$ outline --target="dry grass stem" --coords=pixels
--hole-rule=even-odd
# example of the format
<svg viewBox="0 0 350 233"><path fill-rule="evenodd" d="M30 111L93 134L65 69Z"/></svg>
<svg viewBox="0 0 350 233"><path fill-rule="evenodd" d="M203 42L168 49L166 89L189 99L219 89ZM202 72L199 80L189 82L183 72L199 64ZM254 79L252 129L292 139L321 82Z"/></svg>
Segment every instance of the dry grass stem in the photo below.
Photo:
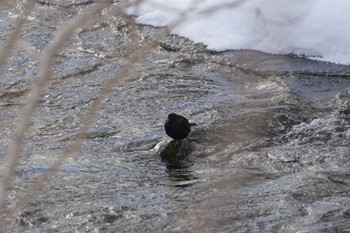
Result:
<svg viewBox="0 0 350 233"><path fill-rule="evenodd" d="M58 53L75 30L88 24L107 19L112 16L123 14L125 9L128 5L111 7L104 15L99 17L95 20L91 20L91 15L101 10L110 5L108 0L104 0L95 4L86 10L77 18L71 23L61 28L54 36L45 53L41 58L39 72L28 98L27 103L21 115L20 121L16 130L15 138L6 156L7 160L3 170L1 186L0 187L0 203L2 207L9 183L20 154L25 134L29 127L33 113L37 107L40 96L48 82L51 72L51 68ZM116 73L113 79L107 81L87 114L76 138L43 174L39 176L37 180L32 186L27 194L26 194L17 202L12 210L0 224L0 231L1 233L17 214L29 203L35 198L40 191L44 189L50 178L57 172L59 168L72 154L80 149L83 141L86 136L88 128L91 126L97 113L107 96L120 81L124 79L141 58L142 58L153 48L158 45L158 41L166 36L168 32L168 29L163 29L150 40L140 48L138 48L137 31L137 26L135 21L131 19L129 25L130 31L130 42L127 50L129 54L126 64L120 69ZM172 26L179 24L186 18L184 13L180 18L173 23ZM132 3L137 7L143 0ZM8 48L11 50L14 45Z"/></svg>
<svg viewBox="0 0 350 233"><path fill-rule="evenodd" d="M46 53L41 57L40 66L38 75L28 96L26 105L24 107L15 133L15 137L7 153L6 158L7 159L3 168L0 186L0 206L3 206L6 191L11 179L11 176L18 160L24 139L25 133L28 129L34 112L37 106L41 94L49 79L51 72L51 67L59 50L69 38L69 37L73 32L87 21L88 21L92 14L102 9L106 6L107 0L101 1L97 4L93 5L90 9L86 10L83 14L70 24L67 25L57 32L49 46Z"/></svg>
<svg viewBox="0 0 350 233"><path fill-rule="evenodd" d="M0 230L4 230L5 228L18 213L20 211L35 197L38 192L44 188L48 181L65 161L69 158L71 154L75 152L80 148L88 130L89 126L93 123L94 117L108 94L112 91L113 87L120 81L143 56L155 46L160 38L166 36L163 32L159 34L159 36L152 40L141 49L136 50L137 46L136 33L136 22L131 23L132 37L130 45L128 50L131 54L128 59L128 63L121 69L117 72L114 78L106 83L98 97L94 102L80 130L78 135L72 144L66 149L62 155L58 157L49 169L39 177L28 193L20 200L2 222L0 225ZM16 135L17 135L12 150L10 150L9 155L11 156L15 154L16 159L13 159L7 162L7 173L8 177L7 184L9 183L11 174L19 156L19 147L22 143L24 139L24 133L27 129L34 110L39 99L40 95L46 84L50 75L50 68L57 53L74 30L83 25L91 14L103 8L104 4L99 4L88 11L71 24L65 27L56 34L47 52L43 57L40 68L41 67L37 82L34 84L26 109L23 114L21 123ZM120 13L124 12L119 9L110 11L111 14ZM6 190L2 190L3 194L4 196Z"/></svg>
<svg viewBox="0 0 350 233"><path fill-rule="evenodd" d="M31 0L27 0L24 4L22 8L23 8L23 11L14 24L13 29L9 37L6 41L6 43L4 47L0 50L0 68L5 64L10 54L10 53L14 47L18 38L20 34L20 32L24 25L28 17L34 9L35 3L34 5L35 2ZM1 194L0 196L0 201L1 199ZM1 205L1 200L0 203Z"/></svg>

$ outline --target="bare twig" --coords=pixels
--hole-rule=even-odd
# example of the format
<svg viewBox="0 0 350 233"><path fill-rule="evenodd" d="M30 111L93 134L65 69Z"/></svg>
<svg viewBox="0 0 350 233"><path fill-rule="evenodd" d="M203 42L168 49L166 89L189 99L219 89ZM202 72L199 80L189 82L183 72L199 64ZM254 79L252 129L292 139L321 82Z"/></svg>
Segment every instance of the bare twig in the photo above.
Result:
<svg viewBox="0 0 350 233"><path fill-rule="evenodd" d="M40 176L31 189L15 206L12 210L6 217L0 225L0 231L6 227L17 213L27 205L35 196L38 192L44 188L47 182L59 168L69 157L73 153L77 151L81 146L89 127L92 123L97 112L106 97L117 83L122 80L136 63L141 58L156 45L160 38L165 36L162 31L155 39L151 41L141 49L137 49L137 39L132 39L128 50L131 54L128 59L128 63L116 73L115 77L106 83L98 97L94 102L83 124L75 141L64 151L62 155L58 157L50 168L45 173ZM60 41L65 41L69 35L68 31L71 32L86 20L81 19L76 21L66 29L65 29L55 37L54 41L57 41L49 48L54 49L54 51L50 50L51 52L50 58L53 58L56 54L60 46L59 45L53 46ZM136 24L132 22L131 26L133 31L132 37L136 37ZM44 63L46 68L52 64L50 63ZM111 14L115 14L117 11L110 11ZM119 8L118 12L119 14L123 12ZM40 84L41 90L44 84ZM46 75L50 74L48 69ZM91 12L90 12L85 15L91 15ZM80 18L85 18L84 15Z"/></svg>
<svg viewBox="0 0 350 233"><path fill-rule="evenodd" d="M121 69L116 73L115 77L107 82L106 83L103 88L97 99L93 103L91 108L87 115L82 127L73 143L64 151L62 155L57 158L54 163L45 173L41 175L32 187L30 191L19 201L11 212L11 213L7 215L5 220L0 224L0 232L12 220L14 216L28 204L46 185L49 179L57 172L59 168L71 155L73 153L80 149L82 143L86 136L88 129L93 122L95 116L97 112L108 95L116 85L119 82L125 77L132 68L149 50L155 46L160 38L157 38L149 42L143 49L135 51L128 57L128 63ZM134 44L130 44L135 50L136 46Z"/></svg>
<svg viewBox="0 0 350 233"><path fill-rule="evenodd" d="M20 34L20 32L24 25L26 21L28 16L30 15L33 10L35 5L33 0L27 0L24 4L22 8L23 8L23 12L22 13L16 21L13 27L13 30L10 35L6 42L5 46L0 50L0 68L4 65L9 56L10 52L13 48ZM0 201L1 199L1 194L0 196Z"/></svg>
<svg viewBox="0 0 350 233"><path fill-rule="evenodd" d="M90 8L74 21L57 32L49 46L46 53L42 57L40 64L40 69L37 77L29 94L27 102L22 112L18 126L15 133L15 137L6 157L7 159L3 169L0 185L0 205L2 208L6 191L11 179L11 176L18 160L24 139L25 133L29 127L33 113L38 103L41 94L49 79L51 72L51 66L59 50L64 44L64 43L74 31L80 26L85 24L90 19L92 14L104 8L108 0L100 1L95 5Z"/></svg>

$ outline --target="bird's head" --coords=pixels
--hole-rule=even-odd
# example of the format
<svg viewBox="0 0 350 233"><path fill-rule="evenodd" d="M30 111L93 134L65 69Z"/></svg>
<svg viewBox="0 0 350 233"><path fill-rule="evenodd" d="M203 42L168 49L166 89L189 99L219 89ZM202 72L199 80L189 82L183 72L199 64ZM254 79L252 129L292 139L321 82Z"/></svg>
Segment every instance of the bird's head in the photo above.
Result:
<svg viewBox="0 0 350 233"><path fill-rule="evenodd" d="M168 116L168 121L172 121L176 119L178 115L174 113L170 113Z"/></svg>

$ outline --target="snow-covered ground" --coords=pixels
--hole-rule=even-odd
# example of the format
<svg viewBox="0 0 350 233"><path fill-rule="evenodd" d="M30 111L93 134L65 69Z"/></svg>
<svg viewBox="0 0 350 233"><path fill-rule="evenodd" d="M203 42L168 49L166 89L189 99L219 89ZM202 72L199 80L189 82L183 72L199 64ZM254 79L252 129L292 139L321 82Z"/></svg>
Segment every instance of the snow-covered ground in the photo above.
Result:
<svg viewBox="0 0 350 233"><path fill-rule="evenodd" d="M143 24L148 24L156 26L168 26L173 33L207 45L209 49L218 51L244 49L251 49L276 54L285 54L292 53L314 59L343 64L350 64L350 0L344 0L226 0L145 0L140 6L129 10L130 14L138 15L137 22Z"/></svg>

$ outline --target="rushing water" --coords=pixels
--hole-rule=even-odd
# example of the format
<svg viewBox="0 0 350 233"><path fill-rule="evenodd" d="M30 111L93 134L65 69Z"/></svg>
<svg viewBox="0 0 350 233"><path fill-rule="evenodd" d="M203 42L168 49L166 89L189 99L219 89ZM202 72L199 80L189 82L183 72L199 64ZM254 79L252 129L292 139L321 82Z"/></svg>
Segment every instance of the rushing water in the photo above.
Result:
<svg viewBox="0 0 350 233"><path fill-rule="evenodd" d="M289 56L273 56L249 51L212 53L184 39L170 36L142 60L127 77L117 84L102 106L80 150L72 155L61 167L45 188L12 222L8 228L8 232L346 232L350 230L350 164L349 160L350 118L350 90L349 67L317 62ZM6 209L10 208L29 190L31 185L74 140L84 118L103 86L125 62L125 44L127 19L116 18L105 24L100 24L78 33L60 54L50 83L39 104L9 191ZM19 49L15 51L2 72L0 103L1 151L8 149L19 114L38 68L38 54ZM72 17L86 6L68 8L57 5L37 5L34 15L24 28L23 39L39 50L43 49L61 20ZM160 156L171 140L164 132L163 125L169 112L182 114L197 124L183 146L185 156L176 162L164 159ZM2 23L0 32L2 45L15 10L10 9L1 16ZM142 26L140 32L144 39L158 29ZM1 153L0 162L5 161Z"/></svg>

